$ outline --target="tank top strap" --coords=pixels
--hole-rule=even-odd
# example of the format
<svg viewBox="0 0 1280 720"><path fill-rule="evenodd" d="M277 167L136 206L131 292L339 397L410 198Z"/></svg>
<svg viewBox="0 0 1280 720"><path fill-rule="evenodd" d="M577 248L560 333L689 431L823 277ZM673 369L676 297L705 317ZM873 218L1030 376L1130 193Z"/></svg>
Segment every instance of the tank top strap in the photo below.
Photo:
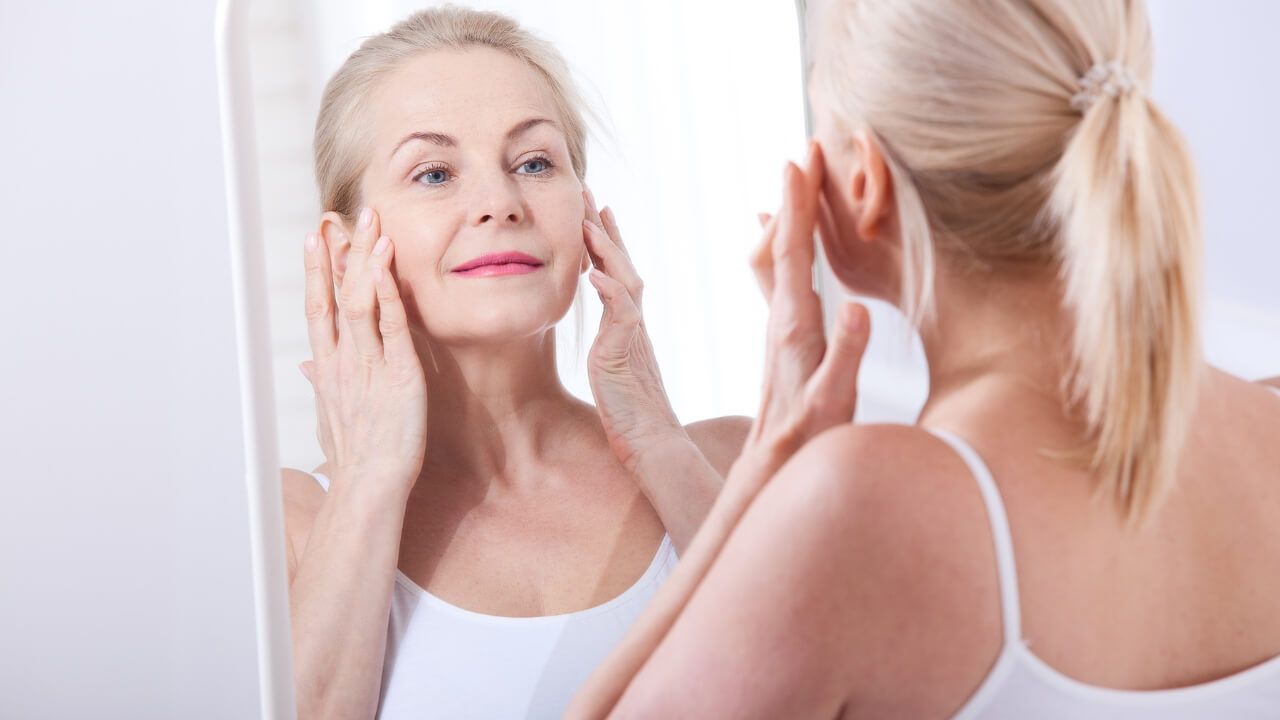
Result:
<svg viewBox="0 0 1280 720"><path fill-rule="evenodd" d="M1004 633L1005 645L1021 641L1021 619L1016 568L1010 528L1001 495L988 468L979 455L965 440L950 432L925 428L929 432L948 444L965 462L978 485L985 505L992 534L998 573Z"/></svg>
<svg viewBox="0 0 1280 720"><path fill-rule="evenodd" d="M313 477L323 490L327 492L330 482L328 477L321 473L312 473Z"/></svg>

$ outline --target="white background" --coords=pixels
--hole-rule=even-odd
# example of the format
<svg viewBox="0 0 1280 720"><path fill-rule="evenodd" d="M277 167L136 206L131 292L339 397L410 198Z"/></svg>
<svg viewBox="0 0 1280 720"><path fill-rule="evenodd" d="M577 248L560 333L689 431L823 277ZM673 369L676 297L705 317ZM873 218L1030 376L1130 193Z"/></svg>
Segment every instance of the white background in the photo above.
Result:
<svg viewBox="0 0 1280 720"><path fill-rule="evenodd" d="M213 3L148 0L5 2L0 8L0 195L6 208L0 326L6 333L0 366L0 718L249 718L258 708L243 455L213 52ZM742 259L710 252L707 237L744 251L755 239L753 211L773 205L782 157L800 152L798 86L788 89L795 38L789 3L652 2L636 3L537 4L551 13L537 23L585 64L615 126L619 168L605 175L604 152L593 152L592 179L602 200L614 204L650 287L649 318L677 407L685 419L751 410L757 393L761 307ZM1280 7L1264 0L1206 3L1167 1L1155 6L1158 54L1155 92L1192 141L1207 201L1209 357L1249 377L1280 371L1280 302L1274 279L1280 256L1271 217L1278 161L1275 27L1280 26ZM881 415L910 414L911 383L882 380L894 371L912 375L880 334L862 384ZM284 168L293 156L297 189L310 187L308 143L315 112L281 83L276 103L296 105L300 124L280 129L302 138L303 149L261 142ZM321 47L283 40L274 49L277 65L323 68ZM265 18L280 38L303 37L307 16L278 12ZM271 306L275 331L301 320L301 299ZM295 262L303 230L277 236ZM708 331L719 343L705 361L697 358ZM698 305L697 283L706 282L715 305ZM324 15L313 25L332 29L352 20ZM294 210L298 229L315 220L309 210ZM393 19L408 8L372 4ZM687 311L659 310L664 294ZM715 38L738 49L727 55L710 44ZM727 372L747 378L741 386L722 379ZM300 445L297 467L313 460Z"/></svg>

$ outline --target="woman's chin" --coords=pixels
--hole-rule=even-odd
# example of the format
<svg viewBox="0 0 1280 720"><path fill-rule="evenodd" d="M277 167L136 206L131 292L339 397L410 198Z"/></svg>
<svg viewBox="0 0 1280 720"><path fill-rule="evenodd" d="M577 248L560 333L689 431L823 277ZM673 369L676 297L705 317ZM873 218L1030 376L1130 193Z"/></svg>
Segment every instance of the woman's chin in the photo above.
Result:
<svg viewBox="0 0 1280 720"><path fill-rule="evenodd" d="M541 338L557 324L564 314L540 313L531 312L529 307L518 312L514 311L503 315L467 318L467 323L453 322L446 327L429 328L430 336L447 345L480 345L501 346L527 339Z"/></svg>

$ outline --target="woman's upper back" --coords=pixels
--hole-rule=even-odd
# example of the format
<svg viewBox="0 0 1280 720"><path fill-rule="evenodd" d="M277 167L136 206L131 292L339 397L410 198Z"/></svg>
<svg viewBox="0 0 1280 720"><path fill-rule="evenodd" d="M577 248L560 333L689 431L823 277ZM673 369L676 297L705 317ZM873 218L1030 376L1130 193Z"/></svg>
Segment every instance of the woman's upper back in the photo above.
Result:
<svg viewBox="0 0 1280 720"><path fill-rule="evenodd" d="M936 712L963 709L966 717L1024 717L1035 707L1035 717L1138 717L1149 707L1152 717L1205 717L1280 714L1280 643L1280 531L1273 520L1280 515L1280 398L1264 389L1212 371L1180 467L1177 488L1147 528L1137 533L1126 530L1105 499L1093 499L1088 477L1039 452L1038 447L1061 447L1046 413L1016 391L987 386L965 412L948 414L940 426L924 423L940 433L904 438L914 447L913 475L945 498L950 492L956 515L922 531L937 537L950 534L950 553L965 558L957 567L988 567L972 580L987 592L947 592L954 579L920 578L938 590L904 609L886 605L890 624L924 614L970 620L936 629L930 637L904 634L899 661L913 673L931 674L946 656L971 668L949 667L933 701L913 706L888 695L919 688L883 688L885 695L871 700L880 690L859 687L853 694L866 707L927 707ZM938 653L948 642L968 645L972 653ZM987 532L974 532L974 513L983 514ZM889 484L887 493L907 494ZM982 495L981 504L962 496Z"/></svg>

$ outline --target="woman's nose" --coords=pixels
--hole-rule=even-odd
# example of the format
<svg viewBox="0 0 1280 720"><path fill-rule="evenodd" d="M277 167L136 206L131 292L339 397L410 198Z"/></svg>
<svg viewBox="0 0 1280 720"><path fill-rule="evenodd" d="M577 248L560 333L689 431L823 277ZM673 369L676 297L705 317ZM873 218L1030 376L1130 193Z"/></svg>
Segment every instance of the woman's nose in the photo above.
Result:
<svg viewBox="0 0 1280 720"><path fill-rule="evenodd" d="M472 214L472 224L477 226L492 223L517 225L523 220L524 210L521 196L512 179L505 177L488 180L476 190Z"/></svg>

